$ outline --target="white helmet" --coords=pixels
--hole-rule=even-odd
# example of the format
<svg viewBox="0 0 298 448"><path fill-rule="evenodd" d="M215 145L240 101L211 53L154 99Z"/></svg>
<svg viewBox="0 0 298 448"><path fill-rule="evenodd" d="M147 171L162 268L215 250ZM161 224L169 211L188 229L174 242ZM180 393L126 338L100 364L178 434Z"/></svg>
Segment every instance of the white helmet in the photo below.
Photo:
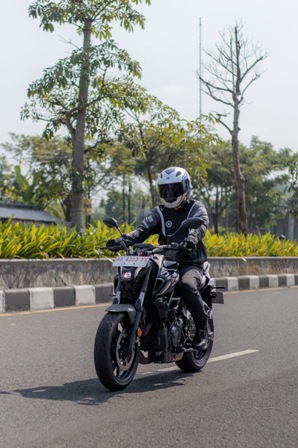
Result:
<svg viewBox="0 0 298 448"><path fill-rule="evenodd" d="M182 168L178 167L169 167L160 173L158 177L157 182L158 192L162 203L165 207L170 208L175 208L179 206L183 201L187 199L189 195L192 188L191 183L190 177L186 170Z"/></svg>

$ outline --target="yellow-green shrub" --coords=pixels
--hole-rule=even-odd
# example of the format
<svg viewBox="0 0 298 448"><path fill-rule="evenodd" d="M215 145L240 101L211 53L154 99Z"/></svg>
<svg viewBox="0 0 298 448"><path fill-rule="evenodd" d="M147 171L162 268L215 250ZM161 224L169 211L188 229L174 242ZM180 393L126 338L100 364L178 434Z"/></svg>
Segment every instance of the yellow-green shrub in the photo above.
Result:
<svg viewBox="0 0 298 448"><path fill-rule="evenodd" d="M225 235L220 235L212 234L208 231L204 240L210 257L227 257L232 256L236 257L259 256L298 256L298 241L281 240L268 233L262 235L250 234L246 236L242 234L232 233Z"/></svg>
<svg viewBox="0 0 298 448"><path fill-rule="evenodd" d="M13 224L9 221L0 225L0 258L5 259L20 258L31 259L54 258L96 258L113 255L109 251L101 249L106 243L108 239L116 238L120 235L117 230L109 228L99 221L96 227L88 227L84 234L80 234L74 229L70 229L64 226L44 226L26 225L19 223ZM226 257L233 256L237 257L258 256L298 256L298 241L280 240L268 233L264 235L255 235L251 234L247 236L240 234L215 235L208 231L204 240L210 257ZM153 244L157 244L157 236L155 235L147 240ZM132 229L128 226L121 226L122 230L125 234Z"/></svg>

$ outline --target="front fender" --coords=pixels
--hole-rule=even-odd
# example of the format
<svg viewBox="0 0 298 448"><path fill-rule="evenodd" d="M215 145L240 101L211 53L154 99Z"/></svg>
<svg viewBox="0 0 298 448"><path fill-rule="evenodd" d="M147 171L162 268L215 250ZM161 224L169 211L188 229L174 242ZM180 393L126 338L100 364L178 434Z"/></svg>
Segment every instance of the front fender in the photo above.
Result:
<svg viewBox="0 0 298 448"><path fill-rule="evenodd" d="M132 325L134 321L136 314L136 310L132 305L126 304L114 304L110 306L109 306L105 311L109 313L126 313L128 316Z"/></svg>

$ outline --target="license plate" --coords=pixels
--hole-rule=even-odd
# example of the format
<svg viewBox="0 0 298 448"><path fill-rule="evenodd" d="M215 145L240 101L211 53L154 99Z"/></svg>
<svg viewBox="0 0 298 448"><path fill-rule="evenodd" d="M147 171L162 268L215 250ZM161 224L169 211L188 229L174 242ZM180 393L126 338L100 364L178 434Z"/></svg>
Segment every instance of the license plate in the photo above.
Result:
<svg viewBox="0 0 298 448"><path fill-rule="evenodd" d="M120 256L115 259L113 266L121 266L140 267L144 267L147 265L150 258L149 257L129 256Z"/></svg>

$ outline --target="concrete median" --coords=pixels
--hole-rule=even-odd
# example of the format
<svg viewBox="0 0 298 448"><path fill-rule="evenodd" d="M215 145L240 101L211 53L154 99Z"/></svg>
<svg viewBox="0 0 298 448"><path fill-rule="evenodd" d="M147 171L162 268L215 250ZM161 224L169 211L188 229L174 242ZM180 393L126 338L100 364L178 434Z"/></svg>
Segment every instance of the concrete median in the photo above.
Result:
<svg viewBox="0 0 298 448"><path fill-rule="evenodd" d="M112 283L107 283L98 285L78 285L63 287L44 287L21 289L0 290L0 313L5 313L21 311L30 311L50 309L75 306L84 306L100 304L111 303L112 299ZM271 274L258 276L254 275L249 276L229 277L215 278L210 281L216 286L222 288L224 292L230 292L250 290L255 290L268 288L289 287L298 286L298 274L283 274L275 275Z"/></svg>

